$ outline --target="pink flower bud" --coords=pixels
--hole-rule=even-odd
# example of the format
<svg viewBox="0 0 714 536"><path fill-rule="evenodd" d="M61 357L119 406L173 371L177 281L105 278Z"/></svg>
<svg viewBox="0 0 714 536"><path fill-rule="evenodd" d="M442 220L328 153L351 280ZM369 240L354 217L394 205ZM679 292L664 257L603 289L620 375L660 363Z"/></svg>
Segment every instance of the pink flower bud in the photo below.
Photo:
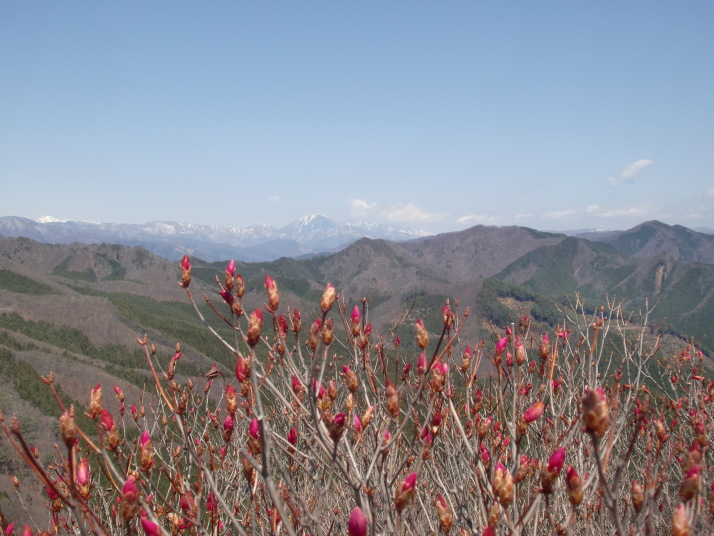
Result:
<svg viewBox="0 0 714 536"><path fill-rule="evenodd" d="M700 475L700 469L697 464L693 464L685 476L681 484L679 494L683 501L686 502L695 497L699 489Z"/></svg>
<svg viewBox="0 0 714 536"><path fill-rule="evenodd" d="M247 379L246 368L246 360L241 356L237 358L235 370L235 374L238 381L242 383Z"/></svg>
<svg viewBox="0 0 714 536"><path fill-rule="evenodd" d="M417 473L411 473L397 488L395 498L395 507L397 512L401 512L408 504L412 496L416 482Z"/></svg>
<svg viewBox="0 0 714 536"><path fill-rule="evenodd" d="M361 509L357 505L352 511L349 518L348 523L348 532L349 536L366 536L367 532L367 521L366 517Z"/></svg>
<svg viewBox="0 0 714 536"><path fill-rule="evenodd" d="M562 447L556 450L551 456L542 471L541 478L541 488L544 493L552 493L553 486L561 471L564 464L565 456L565 449Z"/></svg>
<svg viewBox="0 0 714 536"><path fill-rule="evenodd" d="M250 437L254 439L258 439L260 434L260 428L258 420L255 418L253 418L250 424L249 429L249 433Z"/></svg>
<svg viewBox="0 0 714 536"><path fill-rule="evenodd" d="M182 281L178 284L184 288L188 288L190 284L191 280L191 274L190 272L191 268L191 264L189 259L187 255L184 255L182 259L180 264L182 272Z"/></svg>
<svg viewBox="0 0 714 536"><path fill-rule="evenodd" d="M77 482L79 486L85 486L89 484L89 466L87 458L82 458L77 468Z"/></svg>
<svg viewBox="0 0 714 536"><path fill-rule="evenodd" d="M445 499L439 494L438 494L435 501L435 505L437 509L437 513L439 518L440 524L444 532L448 534L452 525L453 517L450 509Z"/></svg>
<svg viewBox="0 0 714 536"><path fill-rule="evenodd" d="M106 409L102 409L101 414L100 421L101 419L101 424L107 432L111 432L115 427L113 418L111 414Z"/></svg>
<svg viewBox="0 0 714 536"><path fill-rule="evenodd" d="M345 425L345 420L346 416L345 413L339 413L334 416L328 427L329 429L330 436L336 444L338 442L344 431Z"/></svg>
<svg viewBox="0 0 714 536"><path fill-rule="evenodd" d="M542 414L544 410L544 404L542 401L538 401L535 403L524 412L523 417L524 421L528 424L538 419Z"/></svg>
<svg viewBox="0 0 714 536"><path fill-rule="evenodd" d="M132 475L127 478L122 489L121 506L122 514L125 520L129 520L134 516L136 509L136 505L138 504L139 492L135 482L135 477Z"/></svg>
<svg viewBox="0 0 714 536"><path fill-rule="evenodd" d="M357 391L359 387L359 382L355 372L350 369L347 365L343 365L343 371L347 385L348 389L353 393Z"/></svg>
<svg viewBox="0 0 714 536"><path fill-rule="evenodd" d="M293 374L291 380L292 389L295 394L299 396L302 392L303 392L304 388L302 384L296 375Z"/></svg>
<svg viewBox="0 0 714 536"><path fill-rule="evenodd" d="M291 324L291 330L297 335L301 330L301 315L298 309L294 309L290 316Z"/></svg>
<svg viewBox="0 0 714 536"><path fill-rule="evenodd" d="M501 354L505 349L507 345L508 341L508 337L504 337L500 339L496 345L496 354Z"/></svg>
<svg viewBox="0 0 714 536"><path fill-rule="evenodd" d="M229 275L234 276L235 276L235 271L236 269L234 260L230 260L227 265L225 270Z"/></svg>
<svg viewBox="0 0 714 536"><path fill-rule="evenodd" d="M286 319L284 315L282 313L278 318L278 327L281 337L285 338L287 336L288 328L288 324Z"/></svg>
<svg viewBox="0 0 714 536"><path fill-rule="evenodd" d="M162 532L160 526L153 522L145 515L141 517L141 524L143 529L146 536L161 536Z"/></svg>
<svg viewBox="0 0 714 536"><path fill-rule="evenodd" d="M361 326L361 322L360 311L358 306L354 306L351 316L351 332L353 336L358 336L360 332Z"/></svg>
<svg viewBox="0 0 714 536"><path fill-rule="evenodd" d="M354 414L353 417L353 422L354 428L357 433L361 433L362 427L362 425L360 417L356 414Z"/></svg>
<svg viewBox="0 0 714 536"><path fill-rule="evenodd" d="M229 413L224 420L223 423L223 430L226 431L233 431L234 427L234 422L232 417Z"/></svg>
<svg viewBox="0 0 714 536"><path fill-rule="evenodd" d="M426 359L424 353L420 353L417 364L417 370L420 375L421 375L425 373L427 368L427 364Z"/></svg>
<svg viewBox="0 0 714 536"><path fill-rule="evenodd" d="M556 450L551 456L548 461L547 465L548 471L559 472L561 471L564 464L565 456L565 449L562 447Z"/></svg>

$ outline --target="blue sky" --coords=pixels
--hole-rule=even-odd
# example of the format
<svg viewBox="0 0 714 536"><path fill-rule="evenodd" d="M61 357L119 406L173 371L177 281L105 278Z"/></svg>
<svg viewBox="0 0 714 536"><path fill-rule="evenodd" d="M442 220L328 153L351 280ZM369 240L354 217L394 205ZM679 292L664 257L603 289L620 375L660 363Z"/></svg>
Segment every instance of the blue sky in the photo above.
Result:
<svg viewBox="0 0 714 536"><path fill-rule="evenodd" d="M0 214L126 223L167 220L240 227L261 223L280 227L305 214L319 212L339 221L370 220L439 232L479 225L524 225L540 229L629 228L649 218L694 227L714 225L714 2L512 2L480 1L276 2L88 2L0 2Z"/></svg>

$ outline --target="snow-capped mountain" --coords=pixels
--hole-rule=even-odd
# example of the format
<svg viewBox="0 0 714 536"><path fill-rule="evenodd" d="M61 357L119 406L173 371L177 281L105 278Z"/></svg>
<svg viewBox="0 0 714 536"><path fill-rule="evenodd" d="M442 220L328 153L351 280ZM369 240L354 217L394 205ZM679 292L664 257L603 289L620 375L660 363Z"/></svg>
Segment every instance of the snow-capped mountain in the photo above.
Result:
<svg viewBox="0 0 714 536"><path fill-rule="evenodd" d="M211 261L231 258L253 262L274 260L282 256L294 257L336 251L363 237L401 241L430 235L425 232L363 222L338 223L318 213L301 218L280 229L267 225L229 228L169 221L155 221L142 224L121 224L94 222L74 222L46 216L37 220L11 216L0 217L0 235L15 237L22 236L46 243L97 243L102 242L133 246L143 246L155 253L171 259L176 259L187 253Z"/></svg>

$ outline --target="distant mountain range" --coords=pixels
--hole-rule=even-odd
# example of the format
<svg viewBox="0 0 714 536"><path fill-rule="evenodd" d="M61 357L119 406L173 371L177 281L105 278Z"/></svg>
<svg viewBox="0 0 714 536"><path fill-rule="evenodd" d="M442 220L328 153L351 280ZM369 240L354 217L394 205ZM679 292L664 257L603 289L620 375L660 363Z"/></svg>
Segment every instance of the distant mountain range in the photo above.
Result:
<svg viewBox="0 0 714 536"><path fill-rule="evenodd" d="M77 242L86 244L107 243L129 246L141 246L158 255L174 260L187 254L209 261L232 258L248 262L270 261L283 257L298 257L337 251L363 237L399 241L428 236L427 232L365 222L338 223L320 214L312 214L301 218L282 228L277 228L267 225L258 225L242 228L231 228L166 221L155 221L142 224L122 224L91 222L75 222L46 217L37 221L13 216L0 217L0 235L11 237L25 237L45 243L66 244Z"/></svg>

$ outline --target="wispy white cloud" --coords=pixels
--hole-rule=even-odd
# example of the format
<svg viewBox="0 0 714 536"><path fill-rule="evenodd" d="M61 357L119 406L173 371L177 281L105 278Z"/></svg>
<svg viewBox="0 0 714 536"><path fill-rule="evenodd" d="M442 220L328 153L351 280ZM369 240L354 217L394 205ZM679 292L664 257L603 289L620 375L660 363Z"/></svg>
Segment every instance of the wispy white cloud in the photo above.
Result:
<svg viewBox="0 0 714 536"><path fill-rule="evenodd" d="M364 218L377 206L377 202L370 203L365 200L359 199L350 199L351 211L351 217L356 218Z"/></svg>
<svg viewBox="0 0 714 536"><path fill-rule="evenodd" d="M709 198L710 198L714 199L714 187L712 187L705 191L704 195Z"/></svg>
<svg viewBox="0 0 714 536"><path fill-rule="evenodd" d="M618 175L614 177L610 177L606 180L612 185L615 186L623 182L634 182L634 178L647 167L653 164L652 160L645 159L641 159L624 167Z"/></svg>
<svg viewBox="0 0 714 536"><path fill-rule="evenodd" d="M576 210L571 210L566 210L554 211L543 214L543 219L559 220L569 218L577 214Z"/></svg>
<svg viewBox="0 0 714 536"><path fill-rule="evenodd" d="M268 199L269 202L272 203L276 203L279 201L279 197L277 196L270 196Z"/></svg>
<svg viewBox="0 0 714 536"><path fill-rule="evenodd" d="M479 214L471 214L460 217L454 221L458 224L465 225L491 224L495 224L497 220L494 216Z"/></svg>
<svg viewBox="0 0 714 536"><path fill-rule="evenodd" d="M629 207L609 208L605 208L598 205L591 205L586 208L586 212L594 216L606 218L625 216L643 216L647 214L647 210L641 207Z"/></svg>
<svg viewBox="0 0 714 536"><path fill-rule="evenodd" d="M442 222L445 216L443 214L427 212L411 202L404 205L394 205L389 208L386 215L387 219L391 221L404 223L413 222Z"/></svg>

